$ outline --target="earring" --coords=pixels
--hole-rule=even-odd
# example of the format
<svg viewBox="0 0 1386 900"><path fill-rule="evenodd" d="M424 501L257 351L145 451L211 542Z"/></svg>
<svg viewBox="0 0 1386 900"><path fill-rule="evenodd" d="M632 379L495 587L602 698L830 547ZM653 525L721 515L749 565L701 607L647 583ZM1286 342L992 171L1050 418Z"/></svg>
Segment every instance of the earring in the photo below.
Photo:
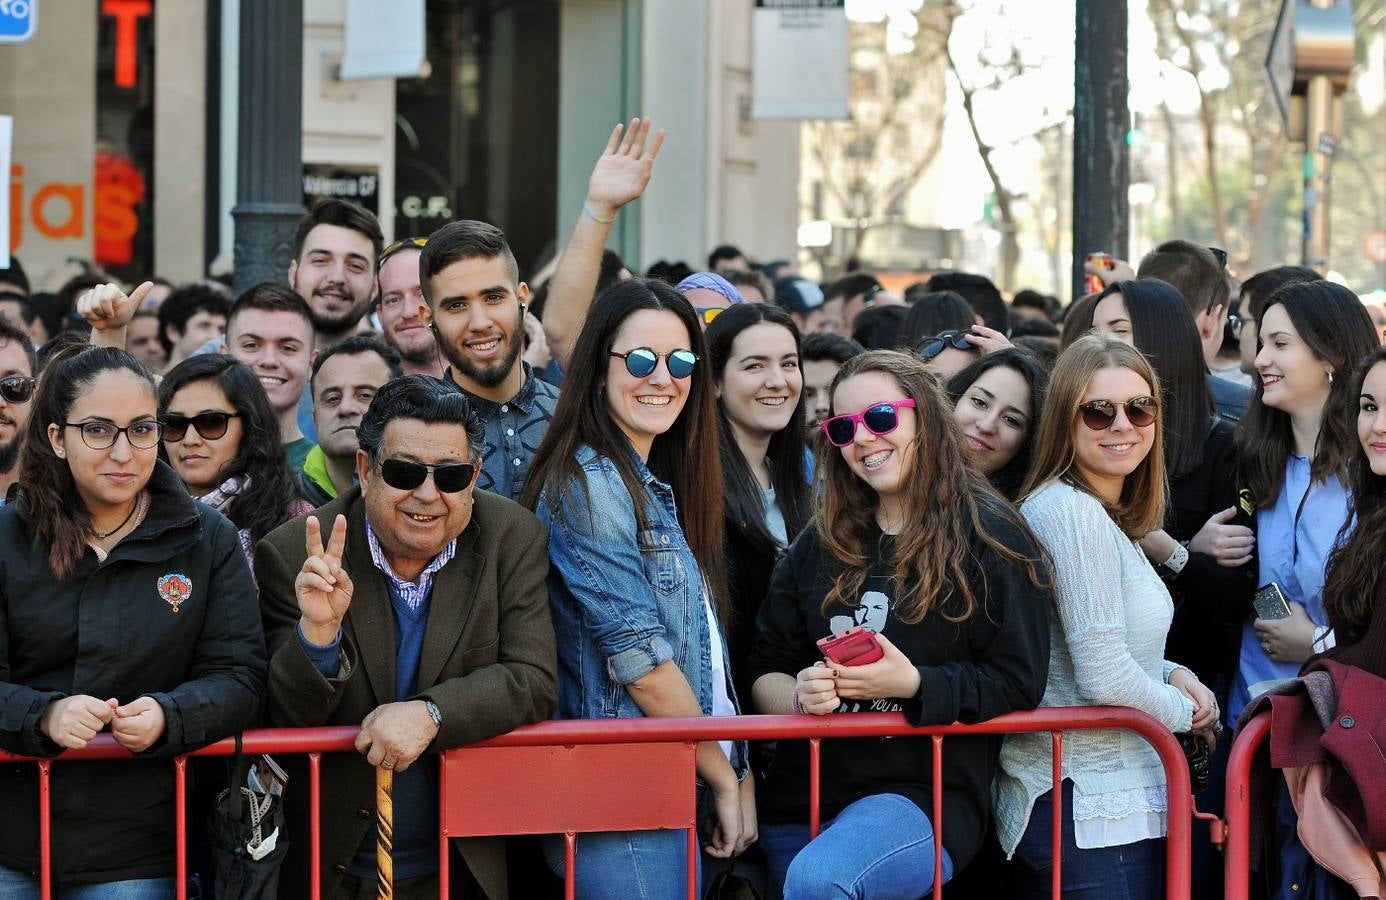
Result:
<svg viewBox="0 0 1386 900"><path fill-rule="evenodd" d="M59 458L65 458L65 451L59 449L55 449L55 455Z"/></svg>
<svg viewBox="0 0 1386 900"><path fill-rule="evenodd" d="M1327 375L1330 386L1333 384L1334 379L1332 371L1328 371Z"/></svg>

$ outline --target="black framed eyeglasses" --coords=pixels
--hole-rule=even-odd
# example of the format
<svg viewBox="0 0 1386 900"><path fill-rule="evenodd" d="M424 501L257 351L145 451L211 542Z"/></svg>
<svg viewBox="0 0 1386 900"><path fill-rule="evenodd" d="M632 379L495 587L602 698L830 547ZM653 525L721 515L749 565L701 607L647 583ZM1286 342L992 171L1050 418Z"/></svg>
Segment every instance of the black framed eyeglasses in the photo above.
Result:
<svg viewBox="0 0 1386 900"><path fill-rule="evenodd" d="M968 332L953 330L948 330L921 342L916 348L916 353L925 361L929 361L935 358L948 348L971 352L975 352L979 349L967 340Z"/></svg>
<svg viewBox="0 0 1386 900"><path fill-rule="evenodd" d="M205 440L216 440L225 436L229 427L229 421L240 414L232 412L204 412L191 417L171 414L165 414L162 420L163 440L172 443L180 442L185 438L189 425L195 428L198 435Z"/></svg>
<svg viewBox="0 0 1386 900"><path fill-rule="evenodd" d="M392 255L404 249L423 249L427 242L427 237L409 237L392 242L381 251L377 261L377 272Z"/></svg>
<svg viewBox="0 0 1386 900"><path fill-rule="evenodd" d="M677 380L689 377L695 369L699 357L689 349L679 349L663 353L657 352L648 347L639 347L625 352L609 351L609 355L624 360L627 371L635 378L645 378L654 372L660 358L664 358L669 375Z"/></svg>
<svg viewBox="0 0 1386 900"><path fill-rule="evenodd" d="M92 450L105 450L112 447L120 435L124 434L132 447L139 449L152 449L159 443L162 429L161 423L156 420L142 420L123 427L117 427L113 423L97 421L63 423L65 427L79 428L83 442Z"/></svg>
<svg viewBox="0 0 1386 900"><path fill-rule="evenodd" d="M451 463L431 465L408 460L388 459L381 463L381 475L387 485L398 490L412 491L421 486L431 473L437 490L443 493L451 494L463 491L471 484L476 472L476 466L471 463Z"/></svg>
<svg viewBox="0 0 1386 900"><path fill-rule="evenodd" d="M0 395L6 402L16 404L26 403L32 398L36 382L33 377L18 375L11 375L0 379Z"/></svg>

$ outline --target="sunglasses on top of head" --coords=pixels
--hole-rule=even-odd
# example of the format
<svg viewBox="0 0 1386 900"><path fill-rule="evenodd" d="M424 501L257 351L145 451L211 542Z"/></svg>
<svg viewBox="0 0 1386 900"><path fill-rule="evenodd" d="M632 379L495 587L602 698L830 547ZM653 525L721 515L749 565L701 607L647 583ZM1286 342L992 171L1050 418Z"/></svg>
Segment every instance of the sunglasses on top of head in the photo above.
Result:
<svg viewBox="0 0 1386 900"><path fill-rule="evenodd" d="M205 440L216 440L224 437L228 430L230 419L238 417L238 413L216 412L205 412L191 417L171 414L166 414L163 418L163 440L172 443L179 443L185 438L189 425L195 428L199 436Z"/></svg>
<svg viewBox="0 0 1386 900"><path fill-rule="evenodd" d="M0 379L0 395L9 403L19 404L28 402L32 397L35 387L35 379L29 376L11 375Z"/></svg>
<svg viewBox="0 0 1386 900"><path fill-rule="evenodd" d="M1125 401L1094 400L1081 404L1078 408L1080 417L1085 425L1092 430L1099 431L1110 429L1115 422L1118 409L1124 407L1127 419L1133 427L1145 427L1151 425L1157 417L1159 406L1157 399L1150 396L1138 396Z"/></svg>
<svg viewBox="0 0 1386 900"><path fill-rule="evenodd" d="M880 436L893 432L899 425L898 410L902 408L916 408L915 400L907 398L873 404L860 412L833 416L820 423L820 427L830 443L838 448L848 446L855 440L858 423L864 425L870 433Z"/></svg>
<svg viewBox="0 0 1386 900"><path fill-rule="evenodd" d="M916 354L926 361L930 361L940 355L944 349L949 348L970 352L975 352L978 348L966 339L970 332L953 330L948 330L921 342L916 348Z"/></svg>
<svg viewBox="0 0 1386 900"><path fill-rule="evenodd" d="M430 465L412 461L388 458L381 463L381 475L387 485L398 490L412 491L420 487L431 473L437 490L443 493L451 494L463 491L472 483L477 468L471 463L453 463Z"/></svg>
<svg viewBox="0 0 1386 900"><path fill-rule="evenodd" d="M407 249L423 249L427 243L427 237L409 237L395 241L384 248L379 255L377 261L377 272L388 259L400 251Z"/></svg>
<svg viewBox="0 0 1386 900"><path fill-rule="evenodd" d="M660 358L664 358L669 375L677 380L689 377L695 369L699 357L689 349L678 349L661 354L648 347L639 347L625 352L609 351L610 356L623 359L628 373L637 378L645 378L655 371Z"/></svg>
<svg viewBox="0 0 1386 900"><path fill-rule="evenodd" d="M710 325L720 314L727 309L724 307L694 307L696 313L706 325Z"/></svg>

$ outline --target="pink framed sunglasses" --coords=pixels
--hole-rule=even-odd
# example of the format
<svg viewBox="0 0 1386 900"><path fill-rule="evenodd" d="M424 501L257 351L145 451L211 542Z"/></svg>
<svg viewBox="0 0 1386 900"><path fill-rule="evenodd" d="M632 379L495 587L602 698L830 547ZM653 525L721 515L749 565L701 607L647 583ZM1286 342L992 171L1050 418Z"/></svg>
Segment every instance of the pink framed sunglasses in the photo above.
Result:
<svg viewBox="0 0 1386 900"><path fill-rule="evenodd" d="M823 421L820 426L830 443L836 447L846 447L854 441L858 423L865 426L873 435L884 435L894 431L899 425L898 410L902 408L916 408L915 400L909 398L876 403L856 413L834 416Z"/></svg>

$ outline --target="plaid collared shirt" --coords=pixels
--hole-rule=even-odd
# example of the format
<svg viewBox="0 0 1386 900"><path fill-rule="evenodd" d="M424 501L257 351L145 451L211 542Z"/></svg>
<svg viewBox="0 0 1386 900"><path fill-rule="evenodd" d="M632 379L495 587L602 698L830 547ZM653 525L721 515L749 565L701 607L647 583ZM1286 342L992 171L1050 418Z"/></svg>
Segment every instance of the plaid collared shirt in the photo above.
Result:
<svg viewBox="0 0 1386 900"><path fill-rule="evenodd" d="M456 539L450 541L423 571L415 582L406 581L398 577L387 561L373 529L367 520L366 529L368 543L373 563L390 581L401 598L412 611L417 611L429 593L433 576L454 557L456 548Z"/></svg>

